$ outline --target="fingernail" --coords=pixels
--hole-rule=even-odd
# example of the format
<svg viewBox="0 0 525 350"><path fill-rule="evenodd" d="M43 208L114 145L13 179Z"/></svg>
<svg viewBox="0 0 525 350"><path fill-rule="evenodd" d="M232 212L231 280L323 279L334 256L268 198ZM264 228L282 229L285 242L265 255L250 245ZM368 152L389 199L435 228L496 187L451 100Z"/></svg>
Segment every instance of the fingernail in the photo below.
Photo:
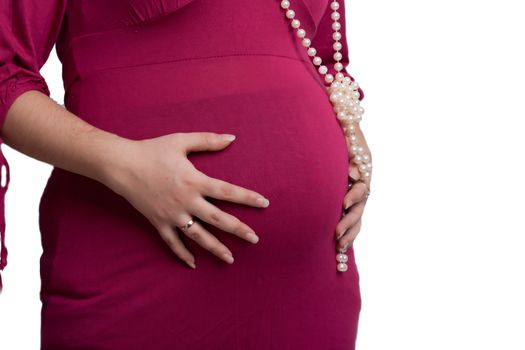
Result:
<svg viewBox="0 0 525 350"><path fill-rule="evenodd" d="M196 268L195 263L190 261L186 261L187 264L194 269Z"/></svg>
<svg viewBox="0 0 525 350"><path fill-rule="evenodd" d="M261 206L265 207L269 206L269 200L263 197L259 197L257 200L257 201Z"/></svg>
<svg viewBox="0 0 525 350"><path fill-rule="evenodd" d="M233 256L227 253L224 253L223 256L228 263L232 264L234 261L234 260Z"/></svg>
<svg viewBox="0 0 525 350"><path fill-rule="evenodd" d="M259 241L259 237L254 233L252 232L248 232L247 235L248 240L252 243L257 243Z"/></svg>
<svg viewBox="0 0 525 350"><path fill-rule="evenodd" d="M353 203L349 200L345 205L345 210L349 210L348 209L351 205Z"/></svg>
<svg viewBox="0 0 525 350"><path fill-rule="evenodd" d="M356 168L352 168L349 173L350 177L351 177L355 180L358 180L359 177L359 173L357 169Z"/></svg>
<svg viewBox="0 0 525 350"><path fill-rule="evenodd" d="M223 139L228 140L226 141L231 141L235 140L236 136L231 134L222 134Z"/></svg>

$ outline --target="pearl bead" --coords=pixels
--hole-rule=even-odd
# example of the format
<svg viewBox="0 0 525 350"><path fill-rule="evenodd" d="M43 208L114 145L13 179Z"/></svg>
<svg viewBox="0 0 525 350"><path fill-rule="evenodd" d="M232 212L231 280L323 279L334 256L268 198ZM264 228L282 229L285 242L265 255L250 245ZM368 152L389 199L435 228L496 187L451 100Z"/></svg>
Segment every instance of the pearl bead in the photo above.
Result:
<svg viewBox="0 0 525 350"><path fill-rule="evenodd" d="M329 73L325 75L325 82L329 83L333 82L334 78L335 77L331 74Z"/></svg>
<svg viewBox="0 0 525 350"><path fill-rule="evenodd" d="M311 40L307 38L304 38L302 41L302 45L306 47L310 46L311 44Z"/></svg>
<svg viewBox="0 0 525 350"><path fill-rule="evenodd" d="M328 70L328 68L324 65L320 65L322 66L319 66L318 70L320 74L326 74Z"/></svg>
<svg viewBox="0 0 525 350"><path fill-rule="evenodd" d="M336 51L338 51L342 49L342 45L341 43L337 41L337 43L336 41L333 45L333 49Z"/></svg>
<svg viewBox="0 0 525 350"><path fill-rule="evenodd" d="M347 255L343 253L340 253L336 255L336 261L340 262L345 263L348 261L348 257Z"/></svg>
<svg viewBox="0 0 525 350"><path fill-rule="evenodd" d="M335 52L333 56L334 60L339 61L342 59L342 54L339 52Z"/></svg>
<svg viewBox="0 0 525 350"><path fill-rule="evenodd" d="M348 267L349 266L345 263L340 263L338 264L337 265L337 270L341 272L343 272L347 271Z"/></svg>
<svg viewBox="0 0 525 350"><path fill-rule="evenodd" d="M304 38L306 34L306 31L303 29L298 29L297 32L297 36L301 38Z"/></svg>
<svg viewBox="0 0 525 350"><path fill-rule="evenodd" d="M313 62L315 65L319 65L323 62L322 61L321 57L317 56L315 58L314 56Z"/></svg>
<svg viewBox="0 0 525 350"><path fill-rule="evenodd" d="M334 10L338 10L339 8L339 3L337 1L333 1L331 4L331 9Z"/></svg>
<svg viewBox="0 0 525 350"><path fill-rule="evenodd" d="M288 9L290 5L290 2L288 0L285 0L281 1L281 7L284 9Z"/></svg>
<svg viewBox="0 0 525 350"><path fill-rule="evenodd" d="M308 55L312 57L314 57L316 55L317 51L315 48L311 47L307 50Z"/></svg>
<svg viewBox="0 0 525 350"><path fill-rule="evenodd" d="M336 21L340 19L340 15L337 11L333 11L335 12L332 12L331 17L332 20Z"/></svg>
<svg viewBox="0 0 525 350"><path fill-rule="evenodd" d="M288 11L287 9L286 16L286 17L290 19L294 18L295 14L295 11L294 11L290 9Z"/></svg>
<svg viewBox="0 0 525 350"><path fill-rule="evenodd" d="M337 31L332 34L332 38L336 41L338 41L342 39L342 35L341 32Z"/></svg>
<svg viewBox="0 0 525 350"><path fill-rule="evenodd" d="M341 25L340 22L333 22L332 25L332 29L338 31L341 29Z"/></svg>

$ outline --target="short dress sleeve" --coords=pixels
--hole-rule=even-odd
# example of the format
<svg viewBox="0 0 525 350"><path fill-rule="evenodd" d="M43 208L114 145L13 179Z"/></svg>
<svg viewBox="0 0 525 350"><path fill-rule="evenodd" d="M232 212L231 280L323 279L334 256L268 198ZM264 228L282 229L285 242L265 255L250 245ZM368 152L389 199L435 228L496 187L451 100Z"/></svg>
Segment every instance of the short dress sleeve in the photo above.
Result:
<svg viewBox="0 0 525 350"><path fill-rule="evenodd" d="M7 264L7 250L5 244L5 206L4 202L10 179L9 165L2 151L2 129L9 109L17 97L29 90L38 90L50 97L50 92L46 83L39 71L47 60L60 32L65 12L67 0L0 0L0 231L0 272ZM0 294L3 287L0 273Z"/></svg>
<svg viewBox="0 0 525 350"><path fill-rule="evenodd" d="M333 56L335 52L333 46L334 42L332 25L333 21L331 17L333 11L331 7L332 0L328 0L326 9L318 25L314 36L312 39L312 45L317 51L317 56L321 57L322 63L328 67L328 72L335 76L337 72L333 66L336 62ZM346 23L345 0L338 0L339 8L337 11L340 15L338 22L342 25L339 31L341 34L341 39L339 40L342 45L340 52L342 54L342 58L339 62L343 64L344 69L342 70L354 81L355 81L354 77L348 72L349 60L349 54L346 29ZM359 85L360 100L364 99L364 92Z"/></svg>

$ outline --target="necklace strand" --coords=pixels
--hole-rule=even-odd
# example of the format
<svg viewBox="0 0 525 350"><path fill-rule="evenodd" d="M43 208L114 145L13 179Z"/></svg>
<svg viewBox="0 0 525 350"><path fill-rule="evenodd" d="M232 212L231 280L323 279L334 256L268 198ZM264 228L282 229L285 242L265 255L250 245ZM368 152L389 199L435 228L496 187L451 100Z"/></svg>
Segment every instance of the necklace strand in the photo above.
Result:
<svg viewBox="0 0 525 350"><path fill-rule="evenodd" d="M341 15L337 10L340 8L338 0L331 0L330 7L332 11L331 15L333 32L332 37L334 41L333 46L334 52L333 57L335 61L333 66L336 72L335 76L328 72L328 67L322 63L322 58L316 55L318 50L311 46L312 42L307 36L304 28L301 28L301 23L295 16L295 11L291 9L289 0L279 0L281 8L285 11L286 18L290 20L290 24L296 31L296 36L301 39L302 46L306 48L308 56L312 58L312 62L317 68L318 73L324 77L324 82L329 84L326 88L336 116L343 130L349 154L349 160L357 165L361 176L364 180L369 179L371 175L372 165L370 154L365 153L364 148L359 142L356 131L356 127L362 119L364 112L364 108L360 106L360 94L358 90L359 86L357 82L352 80L350 76L343 73L344 65L340 62L343 58L341 53L342 45L341 41L342 35L340 31L342 26L339 21ZM345 254L347 247L340 249L336 257L338 271L344 272L348 270L347 262L349 257Z"/></svg>

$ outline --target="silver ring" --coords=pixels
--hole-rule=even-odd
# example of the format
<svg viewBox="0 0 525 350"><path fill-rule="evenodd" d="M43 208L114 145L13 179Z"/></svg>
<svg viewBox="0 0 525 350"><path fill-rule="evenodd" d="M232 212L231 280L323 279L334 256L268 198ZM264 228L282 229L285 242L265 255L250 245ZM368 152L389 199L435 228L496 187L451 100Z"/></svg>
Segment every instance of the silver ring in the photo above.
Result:
<svg viewBox="0 0 525 350"><path fill-rule="evenodd" d="M195 222L192 217L184 226L180 227L179 228L184 232L186 232Z"/></svg>

